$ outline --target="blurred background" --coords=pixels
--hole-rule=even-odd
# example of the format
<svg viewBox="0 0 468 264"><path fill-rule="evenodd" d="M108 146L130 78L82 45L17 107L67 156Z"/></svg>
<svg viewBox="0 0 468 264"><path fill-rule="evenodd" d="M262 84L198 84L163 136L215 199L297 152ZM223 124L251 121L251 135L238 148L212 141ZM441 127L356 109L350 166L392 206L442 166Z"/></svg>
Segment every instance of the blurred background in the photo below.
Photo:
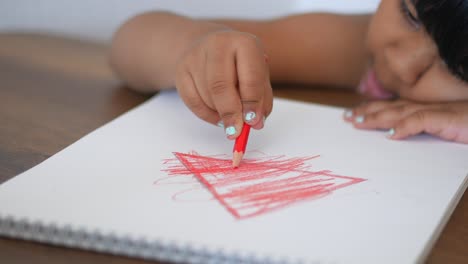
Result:
<svg viewBox="0 0 468 264"><path fill-rule="evenodd" d="M139 13L151 10L167 10L194 17L222 17L256 19L265 19L292 14L316 11L323 11L345 13L364 13L373 12L377 7L379 0L112 0L108 1L90 0L0 0L0 32L33 32L48 33L102 42L106 42L110 40L113 33L126 19Z"/></svg>

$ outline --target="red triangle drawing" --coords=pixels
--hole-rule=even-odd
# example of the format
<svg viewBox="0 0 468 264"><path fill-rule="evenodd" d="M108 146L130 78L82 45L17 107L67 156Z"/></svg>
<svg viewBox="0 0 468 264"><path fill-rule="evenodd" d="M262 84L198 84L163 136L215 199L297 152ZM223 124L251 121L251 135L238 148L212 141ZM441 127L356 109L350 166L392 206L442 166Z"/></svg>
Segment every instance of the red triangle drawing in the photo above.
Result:
<svg viewBox="0 0 468 264"><path fill-rule="evenodd" d="M242 219L257 216L292 204L300 201L320 198L329 194L335 190L365 181L365 179L346 176L337 175L328 170L313 171L307 161L318 158L318 156L295 158L288 158L281 156L256 159L245 159L239 168L232 169L232 160L201 156L196 153L181 153L175 152L176 159L166 160L167 169L163 170L173 176L194 175L213 195L235 218Z"/></svg>

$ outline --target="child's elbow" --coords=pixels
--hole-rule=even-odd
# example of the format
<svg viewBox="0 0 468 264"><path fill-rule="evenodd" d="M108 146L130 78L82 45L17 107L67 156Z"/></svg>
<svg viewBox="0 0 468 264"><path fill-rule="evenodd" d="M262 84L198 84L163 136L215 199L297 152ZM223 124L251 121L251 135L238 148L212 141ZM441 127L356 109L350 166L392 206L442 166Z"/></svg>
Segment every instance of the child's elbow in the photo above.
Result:
<svg viewBox="0 0 468 264"><path fill-rule="evenodd" d="M108 57L108 61L111 68L118 78L125 82L130 88L139 92L154 92L154 88L144 79L146 79L144 75L145 61L141 58L145 58L145 49L141 47L139 43L145 43L144 29L148 26L148 20L154 19L156 15L158 17L163 17L171 15L169 12L148 12L134 16L122 24L114 34L111 43L110 51Z"/></svg>

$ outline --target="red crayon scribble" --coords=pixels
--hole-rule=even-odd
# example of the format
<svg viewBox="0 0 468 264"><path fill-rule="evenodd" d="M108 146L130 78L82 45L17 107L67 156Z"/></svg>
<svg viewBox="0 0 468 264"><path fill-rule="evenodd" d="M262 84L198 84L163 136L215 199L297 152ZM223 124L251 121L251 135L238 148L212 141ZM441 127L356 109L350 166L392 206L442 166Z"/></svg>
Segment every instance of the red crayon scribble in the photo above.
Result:
<svg viewBox="0 0 468 264"><path fill-rule="evenodd" d="M306 164L307 161L318 158L319 156L292 158L287 158L283 156L269 157L254 159L245 159L237 169L232 169L232 160L213 157L200 156L196 152L184 153L174 152L176 158L165 160L166 169L163 170L171 176L195 176L232 215L239 219L257 216L267 212L287 206L293 203L309 199L320 198L329 194L335 190L365 181L366 179L337 175L328 170L311 171L311 166Z"/></svg>

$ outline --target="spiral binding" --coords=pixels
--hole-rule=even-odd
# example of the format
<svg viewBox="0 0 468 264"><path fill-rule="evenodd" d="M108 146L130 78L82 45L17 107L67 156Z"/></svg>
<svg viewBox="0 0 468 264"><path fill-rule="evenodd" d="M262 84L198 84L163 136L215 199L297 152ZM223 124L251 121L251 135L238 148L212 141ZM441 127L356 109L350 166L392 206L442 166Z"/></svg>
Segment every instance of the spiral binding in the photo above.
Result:
<svg viewBox="0 0 468 264"><path fill-rule="evenodd" d="M0 214L0 236L22 239L63 246L119 255L124 255L130 257L135 257L150 260L155 260L179 263L204 264L232 264L236 263L249 264L276 264L307 263L302 261L292 261L287 259L275 260L265 257L261 258L252 254L248 255L235 253L227 253L221 249L215 250L209 250L205 248L195 248L189 244L183 245L180 243L160 241L148 241L144 239L135 239L128 236L120 236L113 234L104 234L98 231L90 231L84 228L74 228L69 225L59 226L53 223L49 224L38 221L31 221L27 219L16 219L11 216L2 217Z"/></svg>

